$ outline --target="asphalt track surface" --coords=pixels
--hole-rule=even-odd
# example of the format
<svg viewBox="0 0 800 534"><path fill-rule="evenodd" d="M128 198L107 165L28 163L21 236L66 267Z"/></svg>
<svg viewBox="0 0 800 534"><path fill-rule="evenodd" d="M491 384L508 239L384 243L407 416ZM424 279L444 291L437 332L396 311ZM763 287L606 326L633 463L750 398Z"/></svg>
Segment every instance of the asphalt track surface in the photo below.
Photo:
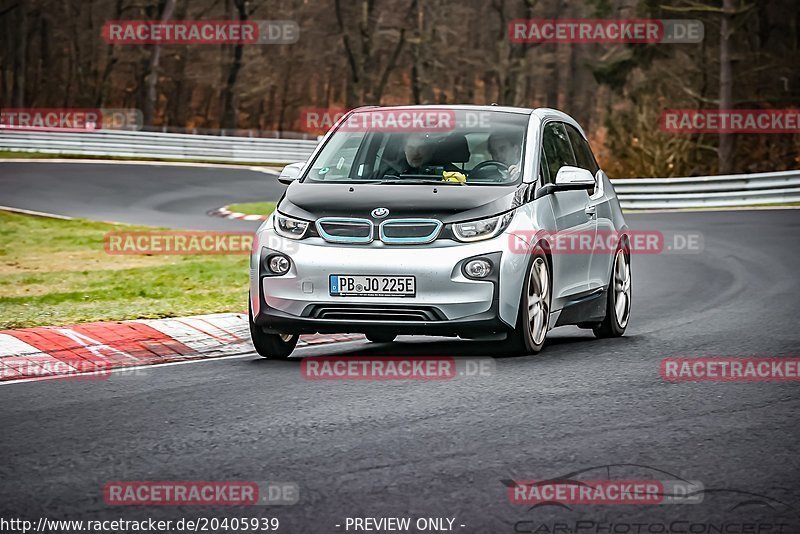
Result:
<svg viewBox="0 0 800 534"><path fill-rule="evenodd" d="M628 215L633 228L703 233L703 251L689 254L636 255L633 259L634 299L631 323L624 338L596 341L589 332L570 327L553 330L541 355L495 359L492 374L437 381L309 381L301 377L300 360L273 363L250 353L234 358L148 369L141 375L99 381L65 380L22 383L0 386L0 517L95 519L278 517L281 532L344 532L347 517L453 517L455 533L539 532L544 533L699 532L750 532L800 533L800 459L798 455L800 383L667 383L658 375L661 359L673 356L785 356L798 354L800 210L768 211L694 212ZM686 479L704 484L701 504L604 506L584 505L534 507L510 503L502 481L563 477L583 469L582 479ZM295 481L300 485L300 503L281 507L109 507L103 501L103 484L119 480ZM347 343L300 349L295 355L392 355L491 356L493 344L438 338L404 337L394 344Z"/></svg>
<svg viewBox="0 0 800 534"><path fill-rule="evenodd" d="M154 226L198 230L233 231L255 229L259 223L207 217L206 212L228 204L267 198L279 198L286 187L277 182L277 172L265 169L261 172L244 166L239 167L191 166L160 164L145 165L120 162L71 162L67 163L39 162L4 162L0 159L0 205L68 216Z"/></svg>

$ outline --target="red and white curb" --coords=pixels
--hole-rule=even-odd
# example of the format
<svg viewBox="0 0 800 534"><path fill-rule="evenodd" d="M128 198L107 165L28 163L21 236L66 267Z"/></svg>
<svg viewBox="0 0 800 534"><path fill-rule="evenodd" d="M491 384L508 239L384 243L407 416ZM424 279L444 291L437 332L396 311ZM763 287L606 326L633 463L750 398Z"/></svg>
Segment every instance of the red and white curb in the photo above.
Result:
<svg viewBox="0 0 800 534"><path fill-rule="evenodd" d="M262 221L268 219L269 215L262 215L248 214L232 211L225 206L220 208L207 212L208 216L223 217L221 218L254 221Z"/></svg>
<svg viewBox="0 0 800 534"><path fill-rule="evenodd" d="M252 351L247 314L228 313L166 319L87 323L67 326L39 327L0 331L0 381L63 378L106 378L112 370L192 360L198 360L245 354ZM298 347L363 339L361 334L337 334L333 335L305 335L300 338Z"/></svg>

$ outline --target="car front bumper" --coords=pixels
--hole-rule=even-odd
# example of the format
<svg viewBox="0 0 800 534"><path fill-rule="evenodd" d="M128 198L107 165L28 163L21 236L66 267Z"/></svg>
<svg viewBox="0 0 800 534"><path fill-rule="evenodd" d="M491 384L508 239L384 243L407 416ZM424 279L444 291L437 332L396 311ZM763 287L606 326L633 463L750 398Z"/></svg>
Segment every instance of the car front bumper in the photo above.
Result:
<svg viewBox="0 0 800 534"><path fill-rule="evenodd" d="M251 305L255 323L270 331L292 333L378 333L480 336L507 331L515 322L526 256L507 252L509 237L505 234L493 239L472 243L459 243L443 240L420 246L393 246L377 243L366 245L335 245L318 238L309 238L299 241L280 237L269 227L259 231L251 262ZM416 279L416 295L412 297L343 297L330 295L328 277L333 274L346 275L413 275ZM487 279L473 280L463 275L462 264L478 256L491 258L493 270ZM261 259L275 253L285 254L291 261L289 272L281 276L265 276Z"/></svg>

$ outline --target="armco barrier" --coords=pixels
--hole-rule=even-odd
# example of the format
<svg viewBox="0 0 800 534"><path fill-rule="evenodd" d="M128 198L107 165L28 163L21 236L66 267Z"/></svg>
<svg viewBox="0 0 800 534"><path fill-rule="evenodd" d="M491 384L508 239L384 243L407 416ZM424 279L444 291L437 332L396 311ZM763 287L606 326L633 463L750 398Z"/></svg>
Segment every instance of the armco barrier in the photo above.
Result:
<svg viewBox="0 0 800 534"><path fill-rule="evenodd" d="M311 140L237 137L105 130L90 132L61 132L30 130L13 130L0 128L0 150L10 151L97 156L170 159L190 161L197 160L236 163L286 163L307 160L318 142ZM800 170L764 173L705 177L671 178L618 179L612 181L624 209L650 209L728 207L800 202Z"/></svg>
<svg viewBox="0 0 800 534"><path fill-rule="evenodd" d="M112 130L101 130L90 132L58 132L39 130L20 130L0 129L0 149L10 151L97 156L170 159L191 161L196 160L239 163L288 163L306 160L318 142L311 140L235 137Z"/></svg>
<svg viewBox="0 0 800 534"><path fill-rule="evenodd" d="M778 204L800 202L800 170L751 174L681 178L612 179L612 182L624 209L659 209L682 208L727 207Z"/></svg>

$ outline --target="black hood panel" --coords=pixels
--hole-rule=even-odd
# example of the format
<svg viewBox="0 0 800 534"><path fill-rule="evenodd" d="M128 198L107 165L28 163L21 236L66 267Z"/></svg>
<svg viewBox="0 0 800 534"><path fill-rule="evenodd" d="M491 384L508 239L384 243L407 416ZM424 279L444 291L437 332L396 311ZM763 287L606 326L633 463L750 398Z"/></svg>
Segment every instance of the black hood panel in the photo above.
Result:
<svg viewBox="0 0 800 534"><path fill-rule="evenodd" d="M308 184L294 182L288 188L277 209L287 215L307 220L315 220L321 217L354 217L376 220L370 213L377 207L387 208L390 214L384 219L407 218L434 218L446 223L491 216L519 206L527 185L491 186L422 185L366 184Z"/></svg>

